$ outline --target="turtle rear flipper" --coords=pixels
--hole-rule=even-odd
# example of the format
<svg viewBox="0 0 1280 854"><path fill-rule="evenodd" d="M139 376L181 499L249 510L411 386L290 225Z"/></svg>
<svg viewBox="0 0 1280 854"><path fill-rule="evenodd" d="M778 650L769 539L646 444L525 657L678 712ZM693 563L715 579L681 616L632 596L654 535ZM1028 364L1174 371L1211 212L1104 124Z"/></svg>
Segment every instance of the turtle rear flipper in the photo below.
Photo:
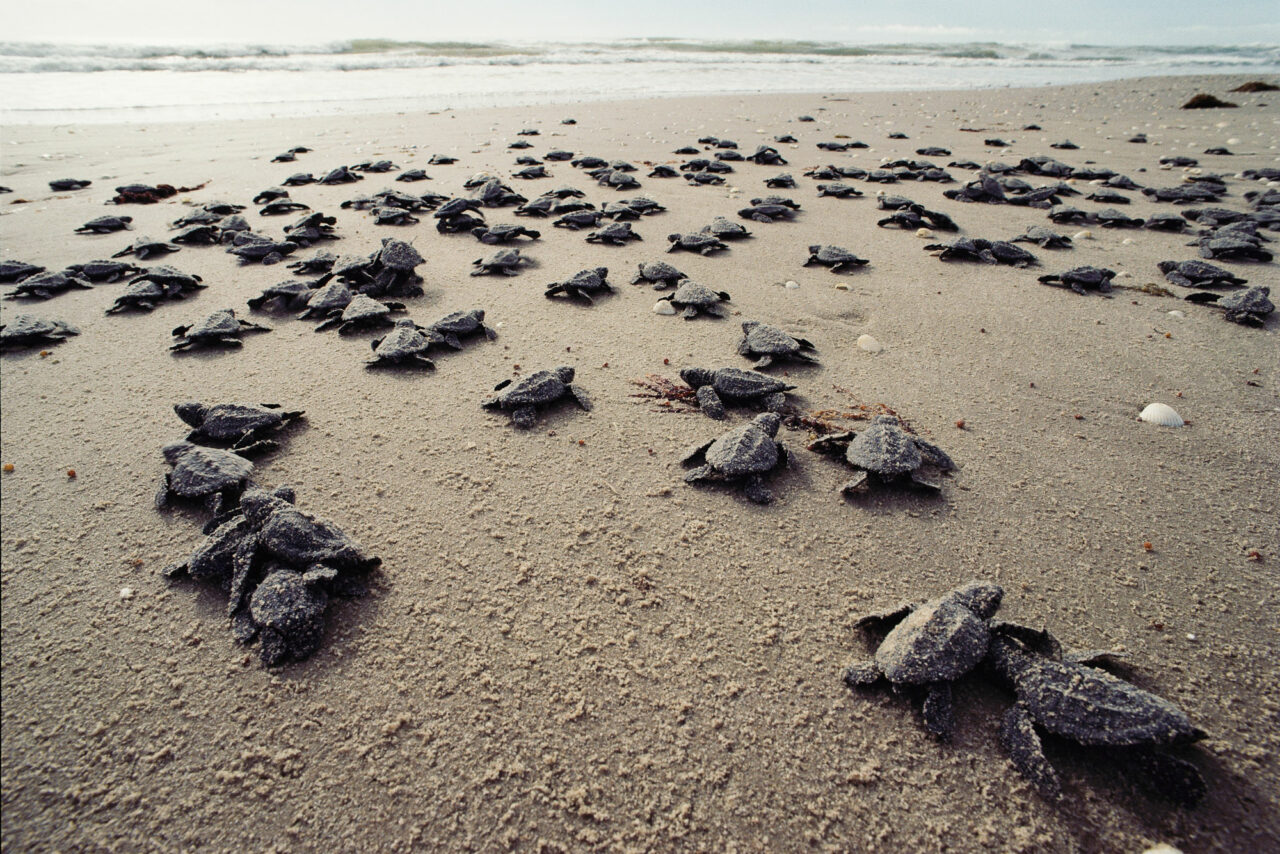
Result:
<svg viewBox="0 0 1280 854"><path fill-rule="evenodd" d="M695 394L699 407L705 415L716 420L723 420L728 416L722 400L711 385L702 385L695 390Z"/></svg>
<svg viewBox="0 0 1280 854"><path fill-rule="evenodd" d="M157 492L154 499L155 507L159 510L163 510L169 506L174 494L171 488L171 482L170 475L166 474L163 479L161 488Z"/></svg>
<svg viewBox="0 0 1280 854"><path fill-rule="evenodd" d="M237 643L248 644L258 635L259 628L245 608L232 616L231 625L233 638Z"/></svg>
<svg viewBox="0 0 1280 854"><path fill-rule="evenodd" d="M250 578L259 541L256 534L250 533L237 545L233 558L233 572L230 584L228 604L228 614L234 618L242 609L247 614L247 597L250 591Z"/></svg>
<svg viewBox="0 0 1280 854"><path fill-rule="evenodd" d="M940 491L942 487L941 476L941 472L937 467L929 465L923 465L909 473L910 479L913 484L922 488L934 491Z"/></svg>
<svg viewBox="0 0 1280 854"><path fill-rule="evenodd" d="M767 354L763 355L754 363L753 368L758 370L767 368L772 365L774 360L772 355Z"/></svg>
<svg viewBox="0 0 1280 854"><path fill-rule="evenodd" d="M688 305L682 311L681 315L684 319L689 320L694 319L698 314L698 308L692 305Z"/></svg>
<svg viewBox="0 0 1280 854"><path fill-rule="evenodd" d="M1003 718L1000 730L1000 741L1020 774L1031 783L1046 798L1055 799L1061 794L1061 786L1057 775L1044 754L1039 736L1035 731L1033 719L1020 703L1010 708Z"/></svg>
<svg viewBox="0 0 1280 854"><path fill-rule="evenodd" d="M886 634L914 611L916 606L910 602L900 606L893 611L877 614L868 615L857 620L854 624L854 628L876 634Z"/></svg>
<svg viewBox="0 0 1280 854"><path fill-rule="evenodd" d="M703 311L710 316L719 318L723 318L727 316L727 312L725 308L717 304L711 304L703 308Z"/></svg>
<svg viewBox="0 0 1280 854"><path fill-rule="evenodd" d="M685 455L681 460L681 465L690 465L700 460L704 460L706 450L709 449L715 440L713 439L707 441L688 450ZM705 477L710 471L710 467L706 466L707 472L699 475L699 477ZM687 476L686 481L691 480Z"/></svg>
<svg viewBox="0 0 1280 854"><path fill-rule="evenodd" d="M927 692L922 709L924 723L929 732L943 741L950 741L955 726L954 707L951 682L936 682L927 685Z"/></svg>
<svg viewBox="0 0 1280 854"><path fill-rule="evenodd" d="M1063 660L1062 644L1046 629L1037 629L1024 625L998 620L990 620L988 626L993 635L997 634L1017 640L1033 652L1046 656L1054 660Z"/></svg>
<svg viewBox="0 0 1280 854"><path fill-rule="evenodd" d="M764 485L763 479L759 476L752 476L747 479L743 486L743 491L747 498L755 503L762 504L767 504L772 502L774 498L773 492Z"/></svg>
<svg viewBox="0 0 1280 854"><path fill-rule="evenodd" d="M170 350L173 351L180 351L188 349L193 346L194 342L190 339L182 338L171 345Z"/></svg>

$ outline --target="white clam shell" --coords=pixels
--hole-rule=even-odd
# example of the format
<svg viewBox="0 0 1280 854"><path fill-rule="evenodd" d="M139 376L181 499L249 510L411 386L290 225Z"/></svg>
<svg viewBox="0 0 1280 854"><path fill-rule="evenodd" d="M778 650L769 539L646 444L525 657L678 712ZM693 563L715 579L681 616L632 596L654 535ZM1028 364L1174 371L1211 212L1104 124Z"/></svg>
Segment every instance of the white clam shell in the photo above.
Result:
<svg viewBox="0 0 1280 854"><path fill-rule="evenodd" d="M653 312L662 315L674 315L676 311L675 307L668 301L663 300L657 302L653 307Z"/></svg>
<svg viewBox="0 0 1280 854"><path fill-rule="evenodd" d="M1086 229L1073 234L1073 240L1086 240L1093 239L1093 235L1091 231Z"/></svg>
<svg viewBox="0 0 1280 854"><path fill-rule="evenodd" d="M799 289L799 284L793 280L787 280L784 284L786 289Z"/></svg>
<svg viewBox="0 0 1280 854"><path fill-rule="evenodd" d="M1167 312L1168 316L1179 318L1185 318L1185 313L1180 310L1175 309Z"/></svg>
<svg viewBox="0 0 1280 854"><path fill-rule="evenodd" d="M884 349L883 345L876 339L872 336L868 334L861 334L856 341L857 348L869 353L879 353Z"/></svg>
<svg viewBox="0 0 1280 854"><path fill-rule="evenodd" d="M916 233L915 233L918 238L930 238L934 237L934 232L927 228L922 227L922 228L917 229Z"/></svg>
<svg viewBox="0 0 1280 854"><path fill-rule="evenodd" d="M1145 407L1138 417L1142 421L1168 427L1182 427L1185 423L1182 417L1171 407L1163 403L1155 402Z"/></svg>

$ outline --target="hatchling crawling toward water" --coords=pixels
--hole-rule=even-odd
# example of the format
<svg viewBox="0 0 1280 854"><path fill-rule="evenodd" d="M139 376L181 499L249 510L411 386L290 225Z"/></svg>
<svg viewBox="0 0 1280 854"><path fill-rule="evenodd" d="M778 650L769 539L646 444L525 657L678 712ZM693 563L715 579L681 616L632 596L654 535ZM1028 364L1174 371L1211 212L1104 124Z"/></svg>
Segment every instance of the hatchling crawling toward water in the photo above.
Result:
<svg viewBox="0 0 1280 854"><path fill-rule="evenodd" d="M683 250L697 252L705 256L720 250L729 249L728 245L718 238L711 234L699 233L693 233L683 234L678 233L668 235L669 243L668 252L674 252L678 250Z"/></svg>
<svg viewBox="0 0 1280 854"><path fill-rule="evenodd" d="M701 314L722 318L728 315L721 303L731 300L727 292L713 290L687 279L679 283L674 293L661 297L659 301L669 301L673 307L681 310L681 315L687 320L691 320Z"/></svg>
<svg viewBox="0 0 1280 854"><path fill-rule="evenodd" d="M254 470L253 463L241 455L225 450L200 446L186 441L168 444L162 450L163 456L173 470L164 477L163 485L155 500L157 508L165 508L175 499L203 502L207 509L216 515L226 507L234 507Z"/></svg>
<svg viewBox="0 0 1280 854"><path fill-rule="evenodd" d="M1039 281L1044 284L1062 287L1068 287L1075 292L1082 295L1088 290L1096 290L1103 294L1108 294L1112 289L1112 281L1117 274L1114 270L1090 266L1084 266L1071 269L1062 273L1040 276Z"/></svg>
<svg viewBox="0 0 1280 854"><path fill-rule="evenodd" d="M760 414L750 422L730 430L718 437L693 448L682 459L683 466L696 465L684 478L686 484L707 481L725 481L741 486L746 497L756 503L766 504L773 500L773 493L764 484L764 476L788 465L788 455L783 445L775 439L782 420L778 414L770 412Z"/></svg>
<svg viewBox="0 0 1280 854"><path fill-rule="evenodd" d="M470 231L479 241L488 245L493 245L509 243L522 236L534 240L540 238L539 231L512 224L497 224L489 226L477 226Z"/></svg>
<svg viewBox="0 0 1280 854"><path fill-rule="evenodd" d="M489 340L494 340L498 337L496 331L484 323L485 312L482 308L456 311L430 324L428 330L440 337L443 344L455 350L461 350L463 346L459 336L481 333Z"/></svg>
<svg viewBox="0 0 1280 854"><path fill-rule="evenodd" d="M1246 284L1247 280L1236 276L1226 269L1202 261L1194 260L1180 262L1170 261L1160 261L1156 266L1165 276L1166 280L1179 286L1191 288L1215 288L1232 287Z"/></svg>
<svg viewBox="0 0 1280 854"><path fill-rule="evenodd" d="M575 372L572 366L560 366L553 370L540 370L515 383L510 379L503 380L493 388L502 393L483 402L482 407L509 411L512 423L519 428L531 428L536 421L538 408L547 406L560 400L571 397L583 410L590 411L592 407L589 397L581 387L573 383Z"/></svg>
<svg viewBox="0 0 1280 854"><path fill-rule="evenodd" d="M278 444L268 437L304 415L304 411L283 411L279 404L244 404L240 403L208 404L192 401L174 405L175 413L187 424L193 428L186 438L188 442L209 446L229 448L240 455L274 448Z"/></svg>
<svg viewBox="0 0 1280 854"><path fill-rule="evenodd" d="M46 271L45 267L15 260L2 260L0 264L0 283L14 283ZM67 272L72 272L69 266Z"/></svg>
<svg viewBox="0 0 1280 854"><path fill-rule="evenodd" d="M74 289L92 289L92 285L79 277L60 272L48 272L34 275L25 279L5 295L5 299L22 299L45 300Z"/></svg>
<svg viewBox="0 0 1280 854"><path fill-rule="evenodd" d="M817 364L814 345L806 339L793 337L778 327L756 321L747 321L742 324L743 336L738 345L738 353L748 358L757 358L753 368L762 369L771 366L775 360L786 359Z"/></svg>
<svg viewBox="0 0 1280 854"><path fill-rule="evenodd" d="M394 321L390 318L390 313L405 311L404 304L397 302L381 302L363 294L355 294L345 308L332 310L327 319L316 326L314 331L321 332L336 327L341 335L351 334L369 328L393 325Z"/></svg>
<svg viewBox="0 0 1280 854"><path fill-rule="evenodd" d="M871 686L885 679L896 689L924 692L923 717L926 728L934 735L948 741L954 729L952 684L973 670L986 658L991 640L990 620L998 610L1003 594L1002 588L994 584L974 581L923 604L907 604L891 612L863 617L854 624L855 629L885 634L871 660L853 665L846 669L843 682L852 689Z"/></svg>
<svg viewBox="0 0 1280 854"><path fill-rule="evenodd" d="M662 262L639 263L637 273L631 281L632 285L644 282L653 284L655 290L660 290L676 286L681 280L688 279L687 275L670 265Z"/></svg>
<svg viewBox="0 0 1280 854"><path fill-rule="evenodd" d="M795 386L758 372L729 367L714 370L703 368L691 367L680 370L680 376L684 382L694 389L699 407L704 414L715 420L723 420L728 416L724 405L758 404L773 412L781 412L786 406L786 391L794 390Z"/></svg>
<svg viewBox="0 0 1280 854"><path fill-rule="evenodd" d="M875 418L867 428L859 432L849 432L827 435L811 443L808 449L835 456L840 456L857 471L855 476L840 488L844 494L868 492L872 478L884 484L904 480L915 486L934 491L941 490L941 473L956 469L955 464L942 449L906 431L898 418L882 415Z"/></svg>
<svg viewBox="0 0 1280 854"><path fill-rule="evenodd" d="M803 266L817 263L829 267L832 272L840 272L844 269L863 266L870 262L866 259L862 259L846 249L839 247L827 245L813 245L808 247L810 255Z"/></svg>
<svg viewBox="0 0 1280 854"><path fill-rule="evenodd" d="M587 242L620 246L626 245L628 241L634 240L638 241L642 239L641 235L633 231L631 222L614 222L597 231L589 233L586 238Z"/></svg>
<svg viewBox="0 0 1280 854"><path fill-rule="evenodd" d="M1072 248L1072 238L1060 234L1041 226L1032 225L1027 228L1025 233L1014 238L1009 242L1028 242L1037 244L1042 248Z"/></svg>
<svg viewBox="0 0 1280 854"><path fill-rule="evenodd" d="M1205 304L1212 304L1225 311L1225 320L1243 325L1263 327L1267 316L1276 309L1269 297L1270 287L1255 286L1242 291L1225 296L1207 292L1199 292L1185 297L1189 301Z"/></svg>
<svg viewBox="0 0 1280 854"><path fill-rule="evenodd" d="M720 240L733 240L751 237L752 233L744 226L729 220L724 217L716 217L711 223L701 229L701 233L711 235Z"/></svg>
<svg viewBox="0 0 1280 854"><path fill-rule="evenodd" d="M949 244L932 244L924 246L924 250L938 252L939 259L945 261L953 260L972 261L989 264L1003 264L1018 267L1037 265L1039 260L1031 253L1005 241L993 241L977 238L961 238Z"/></svg>
<svg viewBox="0 0 1280 854"><path fill-rule="evenodd" d="M236 318L234 309L221 309L210 314L195 324L180 326L174 329L172 334L177 341L170 347L171 351L185 350L197 346L242 347L240 336L247 331L271 331L270 327L263 326L246 320Z"/></svg>
<svg viewBox="0 0 1280 854"><path fill-rule="evenodd" d="M366 367L393 365L399 366L410 365L435 370L435 363L425 355L432 343L439 343L440 338L408 318L403 318L396 321L393 330L384 337L375 339L370 343L375 356L366 363Z"/></svg>
<svg viewBox="0 0 1280 854"><path fill-rule="evenodd" d="M127 230L131 229L132 216L102 216L89 221L74 230L79 233L87 233L104 234L122 230Z"/></svg>
<svg viewBox="0 0 1280 854"><path fill-rule="evenodd" d="M49 320L28 314L21 314L10 318L8 323L0 325L0 349L16 349L60 342L69 336L78 335L80 331L64 321Z"/></svg>
<svg viewBox="0 0 1280 854"><path fill-rule="evenodd" d="M519 274L521 265L530 263L529 259L522 256L519 249L502 249L487 257L475 260L473 264L477 269L473 270L471 275L476 276L500 273L507 276L515 276Z"/></svg>
<svg viewBox="0 0 1280 854"><path fill-rule="evenodd" d="M153 255L160 255L180 251L181 247L176 244L144 236L138 238L132 245L112 255L112 259L132 255L140 260L144 260Z"/></svg>
<svg viewBox="0 0 1280 854"><path fill-rule="evenodd" d="M612 293L613 289L606 279L609 270L605 266L592 269L583 269L565 281L550 284L545 292L544 296L551 297L562 293L567 296L583 299L589 303L593 301L591 294Z"/></svg>
<svg viewBox="0 0 1280 854"><path fill-rule="evenodd" d="M317 292L309 283L303 280L289 280L266 287L258 296L247 299L247 303L252 311L264 310L269 302L286 310L295 311L304 307L312 296Z"/></svg>

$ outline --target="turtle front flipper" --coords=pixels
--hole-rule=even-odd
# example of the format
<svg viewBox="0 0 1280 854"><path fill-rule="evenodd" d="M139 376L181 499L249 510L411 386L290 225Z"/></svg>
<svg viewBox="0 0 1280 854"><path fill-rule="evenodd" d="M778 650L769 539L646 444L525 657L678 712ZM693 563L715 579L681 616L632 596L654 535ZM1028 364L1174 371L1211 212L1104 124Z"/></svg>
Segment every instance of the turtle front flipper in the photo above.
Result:
<svg viewBox="0 0 1280 854"><path fill-rule="evenodd" d="M774 360L772 355L767 354L763 355L754 363L753 368L759 370L767 368L772 365Z"/></svg>
<svg viewBox="0 0 1280 854"><path fill-rule="evenodd" d="M236 444L231 447L232 451L241 456L247 457L253 455L267 452L279 448L279 443L273 440L265 439L254 441L248 441L253 438L251 434L245 436Z"/></svg>
<svg viewBox="0 0 1280 854"><path fill-rule="evenodd" d="M460 340L455 333L447 332L442 335L443 340L446 345L452 349L457 350L462 350L463 346ZM488 331L489 327L483 327ZM490 337L496 337L496 333Z"/></svg>
<svg viewBox="0 0 1280 854"><path fill-rule="evenodd" d="M493 341L498 337L496 330L488 325L481 324L481 328L487 339ZM452 336L453 340L457 341L456 336ZM450 336L446 336L447 341Z"/></svg>
<svg viewBox="0 0 1280 854"><path fill-rule="evenodd" d="M880 634L886 634L915 610L916 605L910 603L899 606L895 611L869 615L861 618L854 623L854 629Z"/></svg>
<svg viewBox="0 0 1280 854"><path fill-rule="evenodd" d="M1198 768L1190 762L1156 749L1144 748L1133 748L1131 757L1126 756L1141 773L1140 781L1154 792L1180 806L1193 807L1202 801L1207 793L1206 783Z"/></svg>
<svg viewBox="0 0 1280 854"><path fill-rule="evenodd" d="M582 387L576 384L569 384L567 388L579 407L586 411L592 411L592 404L588 394Z"/></svg>
<svg viewBox="0 0 1280 854"><path fill-rule="evenodd" d="M690 471L685 475L684 480L687 484L710 478L714 473L714 468L709 465L702 465Z"/></svg>
<svg viewBox="0 0 1280 854"><path fill-rule="evenodd" d="M725 308L717 304L711 304L703 308L703 311L710 316L719 318L723 318L727 316L727 312Z"/></svg>
<svg viewBox="0 0 1280 854"><path fill-rule="evenodd" d="M514 425L518 427L527 429L533 427L536 421L537 413L536 408L532 406L522 406L514 409L511 414L511 419Z"/></svg>
<svg viewBox="0 0 1280 854"><path fill-rule="evenodd" d="M1024 706L1017 704L1010 708L1003 718L1000 731L1000 741L1021 775L1026 779L1045 797L1051 799L1057 798L1061 792L1059 778L1043 752L1040 739L1034 728L1034 721Z"/></svg>
<svg viewBox="0 0 1280 854"><path fill-rule="evenodd" d="M233 558L233 573L231 578L228 605L228 615L233 617L247 604L246 600L249 589L249 582L259 541L257 534L250 533L245 536L237 546Z"/></svg>
<svg viewBox="0 0 1280 854"><path fill-rule="evenodd" d="M1054 660L1063 660L1062 644L1046 629L1037 629L1024 625L998 620L991 620L988 625L991 632L1018 641L1031 651L1048 657Z"/></svg>
<svg viewBox="0 0 1280 854"><path fill-rule="evenodd" d="M841 492L848 495L859 494L869 491L869 473L864 470L857 470L852 478L841 487Z"/></svg>
<svg viewBox="0 0 1280 854"><path fill-rule="evenodd" d="M749 500L759 504L767 504L772 502L774 498L773 492L765 486L762 478L758 476L751 476L745 482L743 488L744 493Z"/></svg>
<svg viewBox="0 0 1280 854"><path fill-rule="evenodd" d="M779 391L768 395L763 398L763 402L765 409L771 412L780 413L786 411L786 400L784 392Z"/></svg>
<svg viewBox="0 0 1280 854"><path fill-rule="evenodd" d="M929 684L922 709L924 723L929 732L941 740L950 741L955 725L953 696L951 682L935 682Z"/></svg>
<svg viewBox="0 0 1280 854"><path fill-rule="evenodd" d="M705 460L705 451L711 447L715 440L713 439L707 441L688 450L681 460L681 465L689 465L701 460ZM687 476L685 480L690 480ZM705 474L699 477L705 477Z"/></svg>
<svg viewBox="0 0 1280 854"><path fill-rule="evenodd" d="M169 474L164 475L161 488L157 492L154 500L155 506L158 510L162 510L168 507L174 495L171 488L171 479Z"/></svg>
<svg viewBox="0 0 1280 854"><path fill-rule="evenodd" d="M940 491L942 487L942 483L940 477L941 473L937 467L928 465L924 465L910 472L909 476L912 483L917 486L932 491Z"/></svg>
<svg viewBox="0 0 1280 854"><path fill-rule="evenodd" d="M696 389L695 394L699 407L705 415L716 420L723 420L728 416L722 400L711 385L703 385Z"/></svg>
<svg viewBox="0 0 1280 854"><path fill-rule="evenodd" d="M689 320L693 319L698 316L698 311L697 307L688 304L684 309L681 315L684 319Z"/></svg>
<svg viewBox="0 0 1280 854"><path fill-rule="evenodd" d="M544 294L545 297L550 298L558 294L565 292L566 289L564 285L560 284L556 284L547 288Z"/></svg>
<svg viewBox="0 0 1280 854"><path fill-rule="evenodd" d="M260 630L260 656L262 663L266 666L273 666L282 662L289 655L289 648L285 637L277 631L264 625Z"/></svg>
<svg viewBox="0 0 1280 854"><path fill-rule="evenodd" d="M181 338L169 347L171 351L180 351L188 349L193 346L193 340L186 338Z"/></svg>
<svg viewBox="0 0 1280 854"><path fill-rule="evenodd" d="M879 667L875 665L874 661L867 661L849 666L845 671L842 678L844 682L851 690L872 685L880 681L883 675Z"/></svg>

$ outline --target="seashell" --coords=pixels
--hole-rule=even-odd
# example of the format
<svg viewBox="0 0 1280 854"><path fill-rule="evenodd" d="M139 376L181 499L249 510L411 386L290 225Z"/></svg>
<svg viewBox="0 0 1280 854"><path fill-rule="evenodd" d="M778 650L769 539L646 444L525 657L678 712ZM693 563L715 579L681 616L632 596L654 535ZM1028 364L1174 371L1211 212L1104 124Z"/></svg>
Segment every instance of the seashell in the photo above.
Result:
<svg viewBox="0 0 1280 854"><path fill-rule="evenodd" d="M856 341L857 348L869 353L879 353L884 349L883 345L876 339L872 336L868 334L861 334Z"/></svg>
<svg viewBox="0 0 1280 854"><path fill-rule="evenodd" d="M1180 310L1175 309L1167 312L1167 315L1173 317L1181 319L1186 317L1185 313Z"/></svg>
<svg viewBox="0 0 1280 854"><path fill-rule="evenodd" d="M1168 405L1157 402L1146 406L1137 418L1142 421L1168 427L1179 427L1184 426L1185 422L1179 414Z"/></svg>
<svg viewBox="0 0 1280 854"><path fill-rule="evenodd" d="M1125 279L1132 278L1133 274L1127 271L1121 271L1116 274L1116 278Z"/></svg>
<svg viewBox="0 0 1280 854"><path fill-rule="evenodd" d="M790 289L799 289L799 284L793 280L789 280L784 283L785 288Z"/></svg>
<svg viewBox="0 0 1280 854"><path fill-rule="evenodd" d="M1233 137L1227 140L1227 145L1237 145L1242 142L1241 138Z"/></svg>
<svg viewBox="0 0 1280 854"><path fill-rule="evenodd" d="M119 592L119 596L121 600L128 600L134 598L135 592L133 588L127 586L121 588Z"/></svg>
<svg viewBox="0 0 1280 854"><path fill-rule="evenodd" d="M916 234L917 237L926 239L934 237L934 232L930 229L922 227L922 228L917 229Z"/></svg>
<svg viewBox="0 0 1280 854"><path fill-rule="evenodd" d="M662 315L674 315L677 311L670 301L660 300L653 307L653 312Z"/></svg>
<svg viewBox="0 0 1280 854"><path fill-rule="evenodd" d="M1078 232L1073 235L1073 240L1088 240L1093 239L1093 235L1091 231L1087 229Z"/></svg>
<svg viewBox="0 0 1280 854"><path fill-rule="evenodd" d="M1122 240L1122 245L1132 245L1135 241L1131 238L1126 238Z"/></svg>
<svg viewBox="0 0 1280 854"><path fill-rule="evenodd" d="M844 282L839 282L834 285L836 290L846 291L850 290L850 286Z"/></svg>

